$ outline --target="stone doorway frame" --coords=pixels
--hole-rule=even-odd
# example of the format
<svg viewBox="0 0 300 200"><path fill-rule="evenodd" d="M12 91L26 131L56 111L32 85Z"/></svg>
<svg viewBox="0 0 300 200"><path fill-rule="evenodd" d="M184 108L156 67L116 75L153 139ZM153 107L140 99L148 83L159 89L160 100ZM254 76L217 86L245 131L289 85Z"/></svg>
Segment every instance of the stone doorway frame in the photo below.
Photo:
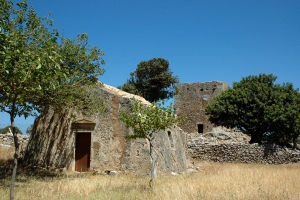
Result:
<svg viewBox="0 0 300 200"><path fill-rule="evenodd" d="M75 161L76 151L76 145L77 133L86 133L86 134L90 133L91 137L90 146L90 162L88 163L91 163L92 157L92 150L91 152L93 137L93 132L95 128L96 124L96 122L92 121L92 120L85 117L81 117L83 118L79 118L73 121L71 125L71 129L74 134L73 135L74 140L73 150L73 161L71 165L71 170L74 171L75 171L76 159Z"/></svg>

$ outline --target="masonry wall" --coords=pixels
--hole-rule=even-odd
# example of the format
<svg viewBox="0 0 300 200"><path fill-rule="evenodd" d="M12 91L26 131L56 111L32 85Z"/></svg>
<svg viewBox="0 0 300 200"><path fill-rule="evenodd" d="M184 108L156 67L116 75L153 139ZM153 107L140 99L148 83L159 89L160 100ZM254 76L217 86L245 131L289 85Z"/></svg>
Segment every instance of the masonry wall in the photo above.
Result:
<svg viewBox="0 0 300 200"><path fill-rule="evenodd" d="M177 88L178 92L175 96L175 105L178 116L185 116L188 122L181 126L184 131L189 133L198 132L198 126L199 124L203 126L203 133L207 132L212 130L213 126L208 120L207 116L205 114L205 107L208 103L212 102L214 98L229 87L227 83L223 82L213 81L212 82L200 83L186 83L178 84Z"/></svg>
<svg viewBox="0 0 300 200"><path fill-rule="evenodd" d="M106 102L108 113L96 113L87 117L96 123L95 128L91 131L91 148L90 169L103 171L108 170L127 171L139 174L149 174L151 166L149 152L149 145L145 139L133 139L125 140L124 136L131 134L131 130L127 129L125 125L119 121L119 114L120 110L126 110L132 104L132 100L126 96L119 94L117 90L102 88L94 94L101 95ZM43 167L58 168L67 168L70 170L74 170L75 145L76 131L71 129L72 122L77 118L83 117L82 113L69 110L62 113L55 113L49 109L44 112L34 123L33 130L25 153L24 162L29 164ZM183 172L186 168L186 137L184 132L178 127L173 128L165 131L160 131L154 141L154 146L159 154L157 164L157 173L166 172ZM169 135L172 136L173 145L171 145Z"/></svg>
<svg viewBox="0 0 300 200"><path fill-rule="evenodd" d="M278 164L280 164L295 162L300 162L300 151L277 145L273 144L249 144L249 137L241 133L215 132L210 132L196 138L195 137L188 140L188 152L189 156L195 159L202 160L212 161L217 162L227 162L250 163Z"/></svg>
<svg viewBox="0 0 300 200"><path fill-rule="evenodd" d="M10 133L6 133L8 134L0 134L0 160L14 159L13 158L13 157L15 150L13 138L13 135ZM20 144L19 148L20 150L21 156L25 149L28 141L28 136L26 136L18 135L19 144Z"/></svg>

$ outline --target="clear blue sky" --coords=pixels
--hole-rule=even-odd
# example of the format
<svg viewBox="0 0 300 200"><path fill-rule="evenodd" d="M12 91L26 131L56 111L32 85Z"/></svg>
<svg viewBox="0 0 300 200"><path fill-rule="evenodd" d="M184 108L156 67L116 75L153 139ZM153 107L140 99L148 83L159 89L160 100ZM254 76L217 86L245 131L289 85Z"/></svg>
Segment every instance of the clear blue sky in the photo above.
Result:
<svg viewBox="0 0 300 200"><path fill-rule="evenodd" d="M97 46L105 52L105 74L99 78L104 83L114 86L122 85L129 77L130 72L135 70L139 62L156 57L161 57L168 60L174 75L178 76L181 82L203 82L215 80L228 82L230 86L234 81L240 81L242 77L264 73L272 73L278 77L277 83L292 82L296 88L300 88L300 0L218 0L209 0L205 1L197 0L130 0L124 1L118 0L29 0L29 5L33 6L39 16L46 16L48 12L52 12L51 18L55 25L65 37L74 38L80 33L88 33L90 46ZM33 122L32 118L28 120L17 119L16 124L24 131ZM7 113L0 113L0 128L9 124L9 119Z"/></svg>

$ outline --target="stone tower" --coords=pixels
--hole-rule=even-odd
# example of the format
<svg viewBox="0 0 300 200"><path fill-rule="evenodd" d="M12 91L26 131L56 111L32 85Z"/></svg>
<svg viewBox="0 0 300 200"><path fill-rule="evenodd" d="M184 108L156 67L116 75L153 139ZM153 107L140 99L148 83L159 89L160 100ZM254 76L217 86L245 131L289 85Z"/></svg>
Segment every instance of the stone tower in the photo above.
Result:
<svg viewBox="0 0 300 200"><path fill-rule="evenodd" d="M220 94L229 87L227 83L223 82L215 81L208 82L202 83L199 82L195 83L183 83L177 85L177 95L175 95L175 103L176 111L179 116L183 116L187 118L187 122L183 125L181 127L183 130L189 133L196 133L194 132L203 133L212 131L213 125L208 121L208 117L205 114L205 108L208 103L212 102L214 98Z"/></svg>

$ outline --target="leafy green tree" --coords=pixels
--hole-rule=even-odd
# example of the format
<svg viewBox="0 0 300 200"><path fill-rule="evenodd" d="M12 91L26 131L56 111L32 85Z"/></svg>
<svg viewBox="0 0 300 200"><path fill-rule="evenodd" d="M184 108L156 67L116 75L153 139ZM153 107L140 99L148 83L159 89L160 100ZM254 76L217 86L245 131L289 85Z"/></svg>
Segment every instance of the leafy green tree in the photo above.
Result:
<svg viewBox="0 0 300 200"><path fill-rule="evenodd" d="M206 114L209 115L209 120L214 124L231 128L237 128L243 132L251 136L250 143L261 143L263 138L269 140L272 138L286 142L292 138L298 137L299 131L299 100L300 100L298 91L293 88L292 84L285 84L283 85L275 84L276 76L269 74L261 74L258 76L249 76L244 78L239 82L233 83L233 88L223 92L222 94L215 98L213 102L206 107Z"/></svg>
<svg viewBox="0 0 300 200"><path fill-rule="evenodd" d="M153 147L153 140L155 136L159 130L164 130L171 127L175 125L184 123L184 119L180 117L177 117L175 108L174 108L173 104L164 108L162 107L164 102L153 103L150 105L143 105L141 101L133 99L134 101L132 105L130 106L129 110L120 110L120 120L125 123L127 127L132 128L133 134L126 137L127 139L144 138L149 142L150 146L150 156L152 165L151 174L150 187L153 187L153 181L155 174L154 175L155 166L154 153L155 149Z"/></svg>
<svg viewBox="0 0 300 200"><path fill-rule="evenodd" d="M46 17L42 18L38 17L33 8L28 6L27 1L25 0L14 5L11 0L0 0L0 91L0 112L7 112L10 118L15 147L14 162L10 192L10 198L14 200L14 186L16 175L19 153L19 147L17 134L14 120L17 115L26 117L31 115L35 116L44 108L50 106L58 111L72 107L89 110L103 110L102 101L98 101L96 95L92 95L94 88L100 87L96 80L97 76L103 74L104 70L100 68L100 64L103 64L103 52L95 47L89 48L87 34L81 34L74 40L59 37L57 29L50 29L53 22Z"/></svg>
<svg viewBox="0 0 300 200"><path fill-rule="evenodd" d="M154 58L148 61L143 61L139 63L136 70L130 74L130 79L122 86L117 87L124 91L144 97L147 101L154 102L160 100L172 98L174 95L175 89L175 85L180 81L176 76L172 76L172 72L170 70L168 61L162 58Z"/></svg>
<svg viewBox="0 0 300 200"><path fill-rule="evenodd" d="M7 126L4 128L0 129L0 134L12 133L11 132L10 130L12 130L12 127L11 126ZM23 134L21 130L17 127L15 127L16 134L18 134L22 135Z"/></svg>

